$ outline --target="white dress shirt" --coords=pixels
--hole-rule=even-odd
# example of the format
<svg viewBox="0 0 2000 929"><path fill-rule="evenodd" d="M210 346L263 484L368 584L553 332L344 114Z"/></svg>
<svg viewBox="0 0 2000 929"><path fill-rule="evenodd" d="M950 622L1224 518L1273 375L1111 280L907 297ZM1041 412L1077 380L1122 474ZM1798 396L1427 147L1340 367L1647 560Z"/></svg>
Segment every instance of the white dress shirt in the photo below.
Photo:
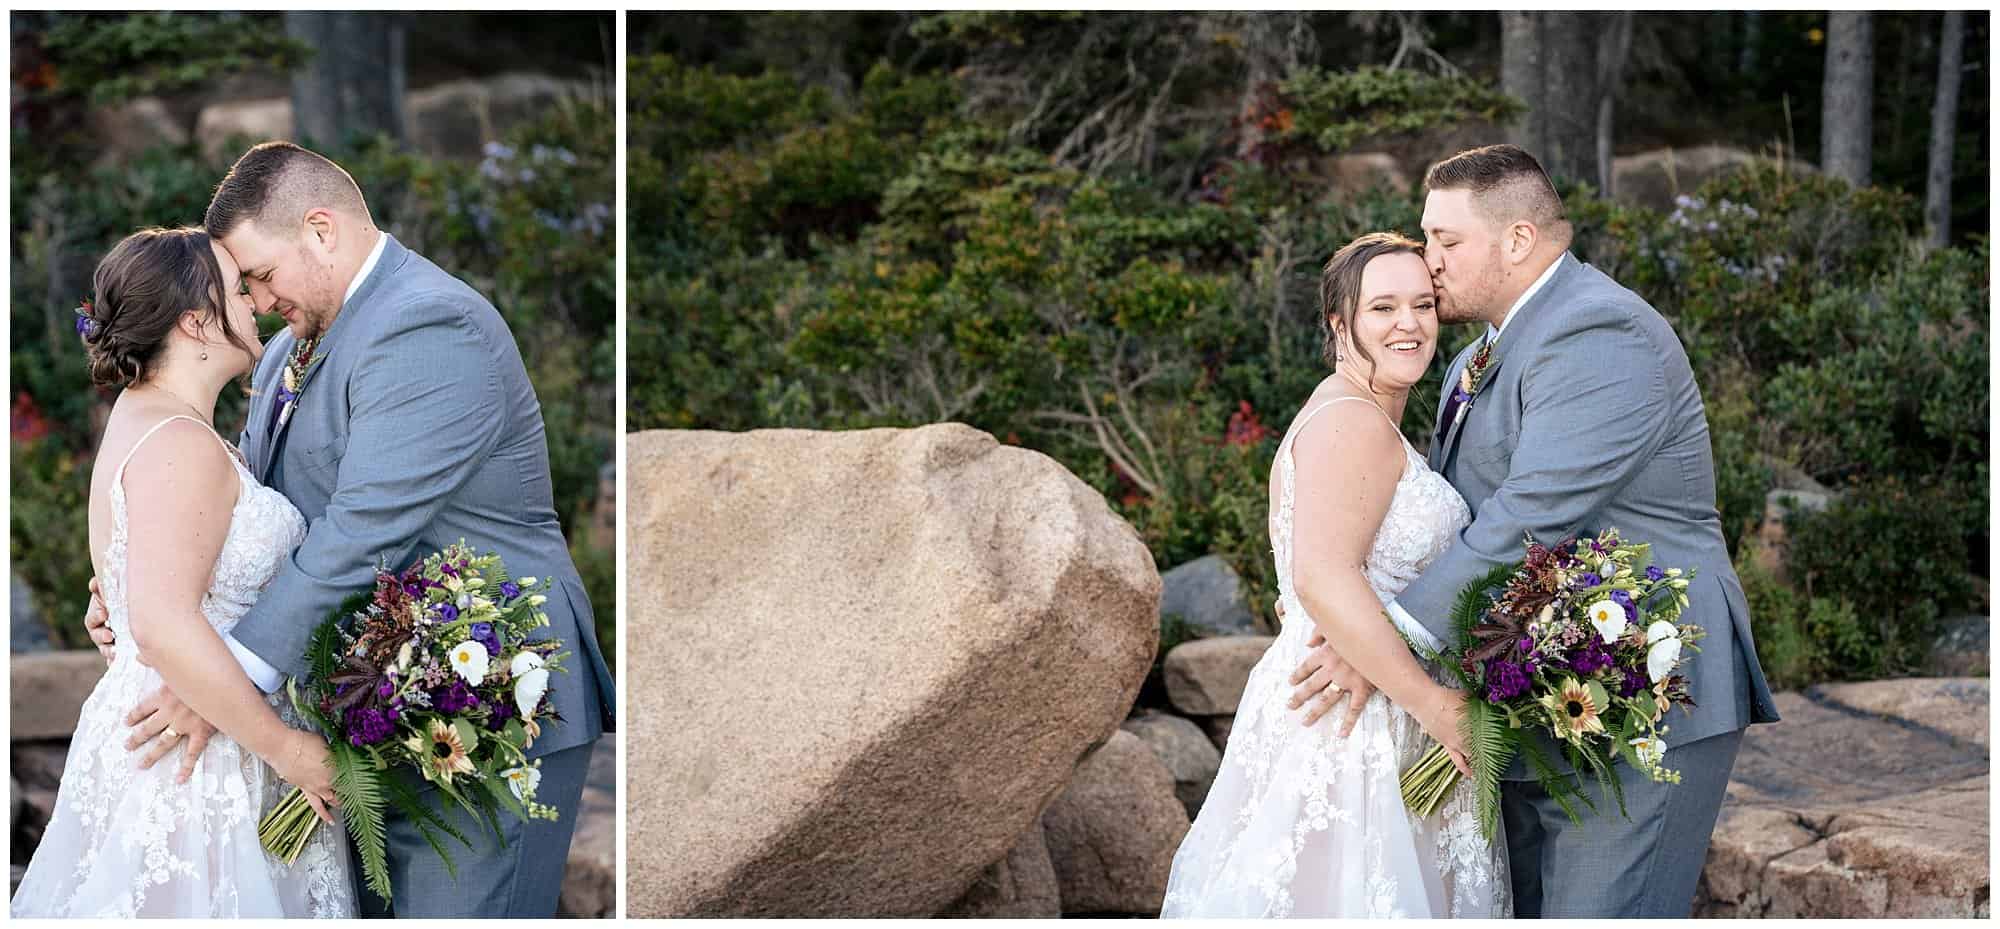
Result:
<svg viewBox="0 0 2000 929"><path fill-rule="evenodd" d="M1488 342L1496 341L1506 326L1523 306L1550 280L1569 253L1565 252L1542 273L1520 296L1511 306L1497 328L1489 323ZM1422 625L1397 602L1392 600L1385 608L1397 626L1404 630L1425 629ZM1426 629L1426 636L1417 638L1421 641L1430 638ZM1425 643L1435 646L1435 641Z"/></svg>
<svg viewBox="0 0 2000 929"><path fill-rule="evenodd" d="M274 693L283 685L283 673L243 645L231 634L225 632L222 637L224 642L245 672L263 693ZM375 245L349 284L343 296L343 308L369 276L383 254L388 238L387 234L378 231Z"/></svg>

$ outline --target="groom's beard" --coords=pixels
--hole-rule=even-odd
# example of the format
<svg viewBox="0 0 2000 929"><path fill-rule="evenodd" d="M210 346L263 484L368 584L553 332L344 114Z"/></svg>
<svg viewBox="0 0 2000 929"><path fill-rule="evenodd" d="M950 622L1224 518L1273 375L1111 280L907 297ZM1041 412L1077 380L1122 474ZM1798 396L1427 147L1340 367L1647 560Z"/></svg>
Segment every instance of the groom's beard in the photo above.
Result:
<svg viewBox="0 0 2000 929"><path fill-rule="evenodd" d="M1436 314L1440 324L1461 324L1485 321L1486 316L1475 309L1466 306L1452 295L1450 291L1441 288L1438 292L1438 298Z"/></svg>

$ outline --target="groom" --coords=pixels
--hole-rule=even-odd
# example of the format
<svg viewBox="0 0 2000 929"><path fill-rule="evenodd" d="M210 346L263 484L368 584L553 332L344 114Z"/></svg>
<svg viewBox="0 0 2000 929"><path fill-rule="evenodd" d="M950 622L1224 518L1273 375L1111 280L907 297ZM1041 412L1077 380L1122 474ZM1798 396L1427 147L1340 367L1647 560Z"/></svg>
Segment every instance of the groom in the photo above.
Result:
<svg viewBox="0 0 2000 929"><path fill-rule="evenodd" d="M1486 336L1457 356L1449 371L1428 463L1460 491L1476 516L1453 545L1387 607L1448 642L1452 604L1462 588L1500 563L1519 560L1525 535L1546 542L1615 527L1627 539L1651 543L1655 563L1692 570L1686 621L1701 625L1708 634L1686 671L1697 707L1668 717L1666 763L1683 774L1679 785L1623 778L1628 818L1585 777L1586 793L1598 812L1573 825L1517 758L1504 776L1502 810L1518 917L1689 916L1705 855L1745 727L1779 719L1755 653L1746 601L1731 564L1716 509L1714 467L1705 412L1685 351L1670 325L1643 299L1568 253L1571 231L1561 201L1536 159L1516 146L1498 145L1465 151L1430 168L1422 225L1442 322L1485 322ZM1348 693L1350 726L1373 688L1324 644L1298 669L1293 706L1314 702L1308 726ZM1481 345L1491 345L1486 371L1469 400L1451 390Z"/></svg>
<svg viewBox="0 0 2000 929"><path fill-rule="evenodd" d="M544 728L527 752L542 765L537 799L562 811L556 821L503 818L504 848L457 808L448 817L474 844L452 848L456 880L410 822L392 814L388 824L388 863L397 917L554 916L593 742L613 725L614 685L596 642L591 608L557 520L541 409L510 330L492 305L473 289L376 228L358 185L335 163L288 142L252 147L222 180L206 213L206 230L236 258L258 311L281 315L288 327L270 340L254 376L252 410L240 446L259 480L285 494L308 519L308 534L225 641L266 693L307 672L303 657L311 629L355 591L371 587L378 562L400 567L460 540L499 555L514 573L548 577L548 635L565 643L569 672L550 676L550 699L562 723ZM152 758L184 734L192 757L211 731L162 689L136 707L127 722L153 737ZM362 911L387 916L385 903L362 887ZM301 343L319 360L287 377ZM92 628L101 647L110 633ZM93 602L91 626L102 613Z"/></svg>

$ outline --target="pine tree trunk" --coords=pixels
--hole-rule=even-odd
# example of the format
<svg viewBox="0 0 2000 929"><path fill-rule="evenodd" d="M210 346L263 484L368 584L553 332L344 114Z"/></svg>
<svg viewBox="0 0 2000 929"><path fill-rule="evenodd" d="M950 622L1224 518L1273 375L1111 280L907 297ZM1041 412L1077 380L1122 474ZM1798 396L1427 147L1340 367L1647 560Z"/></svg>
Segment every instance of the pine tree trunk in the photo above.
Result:
<svg viewBox="0 0 2000 929"><path fill-rule="evenodd" d="M1961 11L1945 12L1940 47L1938 81L1932 116L1932 128L1929 153L1925 216L1928 232L1928 243L1936 249L1949 245L1951 218L1952 157L1956 141L1956 120L1961 77L1965 14Z"/></svg>
<svg viewBox="0 0 2000 929"><path fill-rule="evenodd" d="M1626 62L1628 58L1636 14L1630 11L1608 14L1611 21L1604 33L1598 50L1599 74L1596 137L1597 169L1600 195L1607 199L1615 195L1614 160L1614 115L1616 99L1620 95Z"/></svg>
<svg viewBox="0 0 2000 929"><path fill-rule="evenodd" d="M1502 24L1502 91L1525 104L1525 108L1509 128L1508 141L1538 155L1545 149L1542 127L1542 102L1545 96L1543 80L1541 26L1540 14L1502 11L1500 15Z"/></svg>
<svg viewBox="0 0 2000 929"><path fill-rule="evenodd" d="M395 14L351 12L289 12L283 15L287 35L313 46L312 60L295 72L292 81L295 133L299 138L321 146L336 145L350 134L387 134L400 141L406 138L404 103L406 84L403 24Z"/></svg>
<svg viewBox="0 0 2000 929"><path fill-rule="evenodd" d="M1825 75L1823 85L1821 158L1823 171L1858 187L1868 185L1872 155L1872 94L1874 63L1872 18L1868 12L1831 12L1828 17Z"/></svg>

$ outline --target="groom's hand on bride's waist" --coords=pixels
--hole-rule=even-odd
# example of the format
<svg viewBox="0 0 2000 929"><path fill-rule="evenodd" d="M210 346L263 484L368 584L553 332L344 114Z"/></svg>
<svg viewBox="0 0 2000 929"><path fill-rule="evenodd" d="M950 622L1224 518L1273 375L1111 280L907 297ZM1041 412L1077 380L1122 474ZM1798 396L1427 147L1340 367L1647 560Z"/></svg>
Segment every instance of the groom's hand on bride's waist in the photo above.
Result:
<svg viewBox="0 0 2000 929"><path fill-rule="evenodd" d="M133 730L125 745L128 752L137 752L144 746L145 752L138 765L141 770L148 769L171 752L184 739L186 743L176 780L182 784L188 781L200 756L217 729L182 703L164 684L143 699L126 717L124 723Z"/></svg>
<svg viewBox="0 0 2000 929"><path fill-rule="evenodd" d="M116 636L108 625L108 613L101 599L98 578L94 575L89 580L88 587L90 594L84 621L88 635L108 664L114 660L116 648Z"/></svg>
<svg viewBox="0 0 2000 929"><path fill-rule="evenodd" d="M1309 728L1328 714L1346 697L1347 709L1338 734L1343 738L1351 734L1375 688L1327 645L1322 634L1316 630L1307 642L1309 653L1289 680L1295 688L1288 705L1290 709L1307 708L1302 724ZM1275 604L1276 615L1282 624L1284 609L1282 602Z"/></svg>

